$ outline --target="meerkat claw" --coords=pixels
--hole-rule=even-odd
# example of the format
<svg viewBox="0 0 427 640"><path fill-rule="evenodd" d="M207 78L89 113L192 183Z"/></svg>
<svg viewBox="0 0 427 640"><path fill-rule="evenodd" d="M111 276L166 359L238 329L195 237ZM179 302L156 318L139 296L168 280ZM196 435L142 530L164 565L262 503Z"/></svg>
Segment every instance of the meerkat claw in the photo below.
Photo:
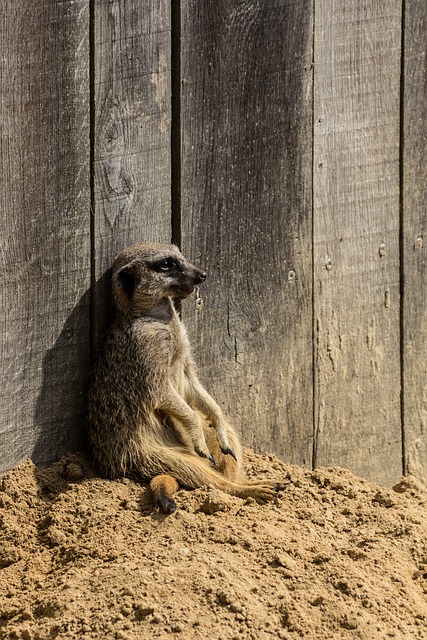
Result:
<svg viewBox="0 0 427 640"><path fill-rule="evenodd" d="M200 456L200 457L209 459L209 461L214 465L212 466L216 466L216 463L214 458L212 454L210 452L208 456L204 451L203 451L197 447L195 447L195 453Z"/></svg>
<svg viewBox="0 0 427 640"><path fill-rule="evenodd" d="M221 449L222 453L225 455L230 455L234 458L237 463L238 461L236 455L233 450L229 447L225 449Z"/></svg>
<svg viewBox="0 0 427 640"><path fill-rule="evenodd" d="M276 482L274 486L274 491L277 493L284 490L285 489L285 485L284 483Z"/></svg>

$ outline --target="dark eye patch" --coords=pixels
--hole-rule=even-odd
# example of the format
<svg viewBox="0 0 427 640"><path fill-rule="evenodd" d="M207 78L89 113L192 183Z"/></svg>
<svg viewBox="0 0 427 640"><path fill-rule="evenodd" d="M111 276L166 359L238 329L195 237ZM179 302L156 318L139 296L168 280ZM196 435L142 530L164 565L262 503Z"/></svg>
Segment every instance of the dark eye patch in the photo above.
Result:
<svg viewBox="0 0 427 640"><path fill-rule="evenodd" d="M152 269L158 272L167 272L176 269L180 270L180 266L174 259L168 258L167 258L153 264L151 266Z"/></svg>

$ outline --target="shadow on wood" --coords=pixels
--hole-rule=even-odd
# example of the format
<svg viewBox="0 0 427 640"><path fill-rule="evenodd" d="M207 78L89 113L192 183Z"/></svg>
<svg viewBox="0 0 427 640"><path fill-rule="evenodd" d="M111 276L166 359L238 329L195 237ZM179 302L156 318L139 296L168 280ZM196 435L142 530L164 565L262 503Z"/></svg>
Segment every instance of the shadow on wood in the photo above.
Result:
<svg viewBox="0 0 427 640"><path fill-rule="evenodd" d="M90 288L84 294L68 317L53 347L47 351L43 359L43 377L40 391L35 408L34 423L36 442L30 458L37 464L48 464L66 452L86 449L86 402L90 371Z"/></svg>
<svg viewBox="0 0 427 640"><path fill-rule="evenodd" d="M36 407L34 420L37 439L31 457L36 464L48 464L69 451L87 451L87 397L89 388L91 365L96 361L102 339L113 319L114 314L111 298L111 269L109 269L96 282L92 290L88 289L81 298L67 319L53 347L48 350L43 360L43 379ZM90 329L95 325L97 329L96 333Z"/></svg>
<svg viewBox="0 0 427 640"><path fill-rule="evenodd" d="M96 363L105 334L111 325L114 319L114 306L111 291L111 267L104 272L104 273L95 283L93 289L93 294L91 298L91 333L90 337L91 345L91 353L92 365Z"/></svg>

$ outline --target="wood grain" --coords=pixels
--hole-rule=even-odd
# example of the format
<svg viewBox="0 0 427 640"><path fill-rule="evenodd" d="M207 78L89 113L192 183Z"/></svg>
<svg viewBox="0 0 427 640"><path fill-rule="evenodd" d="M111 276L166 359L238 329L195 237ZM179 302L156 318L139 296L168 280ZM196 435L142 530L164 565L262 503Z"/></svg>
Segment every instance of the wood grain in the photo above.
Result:
<svg viewBox="0 0 427 640"><path fill-rule="evenodd" d="M95 351L100 337L105 331L109 304L109 279L104 276L116 254L130 243L144 241L171 241L171 212L170 197L171 185L170 162L171 92L170 66L170 3L165 0L152 0L142 3L137 0L94 0L94 55L93 76L94 106L94 198L93 205L94 227L94 276L98 284L94 287L92 328Z"/></svg>
<svg viewBox="0 0 427 640"><path fill-rule="evenodd" d="M244 443L261 451L273 450L287 460L310 466L312 450L311 245L311 59L312 43L311 2L297 3L286 0L267 2L221 0L217 2L184 0L181 15L181 159L182 239L183 251L210 274L201 291L203 307L193 299L185 303L182 314L190 327L202 378L242 434Z"/></svg>
<svg viewBox="0 0 427 640"><path fill-rule="evenodd" d="M31 3L21 3L5 0L2 5L0 44L2 59L0 115L1 210L0 225L0 360L2 389L0 411L0 472L8 469L30 455L38 463L52 460L67 450L81 447L83 442L84 395L89 374L89 305L87 293L90 284L89 199L89 96L87 91L89 72L89 3L85 0L69 3L35 0Z"/></svg>
<svg viewBox="0 0 427 640"><path fill-rule="evenodd" d="M314 264L315 372L316 465L340 465L372 480L387 484L397 481L402 473L402 452L400 410L399 255L399 101L401 21L400 4L390 0L344 3L334 0L319 0L316 5L314 60Z"/></svg>
<svg viewBox="0 0 427 640"><path fill-rule="evenodd" d="M26 5L4 0L1 25L0 128L1 197L0 242L0 474L30 455L40 464L84 446L84 407L90 367L89 350L95 355L111 309L108 268L117 252L134 241L169 241L173 233L187 256L209 272L208 282L182 306L204 382L239 429L246 444L260 451L273 450L289 462L310 466L339 465L387 486L398 480L403 469L427 480L427 322L426 53L427 7L415 0L342 3L334 0L296 0L183 0L171 3L166 0L78 0L74 2L38 0Z"/></svg>
<svg viewBox="0 0 427 640"><path fill-rule="evenodd" d="M402 202L403 246L403 383L405 450L406 471L427 481L427 274L427 111L427 58L426 54L427 4L406 0L405 13L403 111L403 133L402 176L403 198Z"/></svg>

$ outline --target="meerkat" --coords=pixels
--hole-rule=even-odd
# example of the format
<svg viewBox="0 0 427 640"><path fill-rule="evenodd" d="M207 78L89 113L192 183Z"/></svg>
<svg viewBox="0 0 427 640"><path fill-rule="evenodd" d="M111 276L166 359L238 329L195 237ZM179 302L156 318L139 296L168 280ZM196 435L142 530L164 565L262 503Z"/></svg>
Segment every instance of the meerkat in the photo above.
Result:
<svg viewBox="0 0 427 640"><path fill-rule="evenodd" d="M130 246L118 255L112 266L112 290L116 313L115 321L106 335L105 344L94 372L89 398L89 438L95 463L104 476L112 478L132 476L148 482L154 502L166 514L173 513L177 508L174 495L179 486L191 489L207 485L243 498L251 497L261 504L272 500L281 485L272 481L246 482L242 472L242 447L238 436L225 417L221 409L199 381L185 328L174 306L173 299L183 300L205 281L207 274L187 261L175 245L143 243Z"/></svg>

